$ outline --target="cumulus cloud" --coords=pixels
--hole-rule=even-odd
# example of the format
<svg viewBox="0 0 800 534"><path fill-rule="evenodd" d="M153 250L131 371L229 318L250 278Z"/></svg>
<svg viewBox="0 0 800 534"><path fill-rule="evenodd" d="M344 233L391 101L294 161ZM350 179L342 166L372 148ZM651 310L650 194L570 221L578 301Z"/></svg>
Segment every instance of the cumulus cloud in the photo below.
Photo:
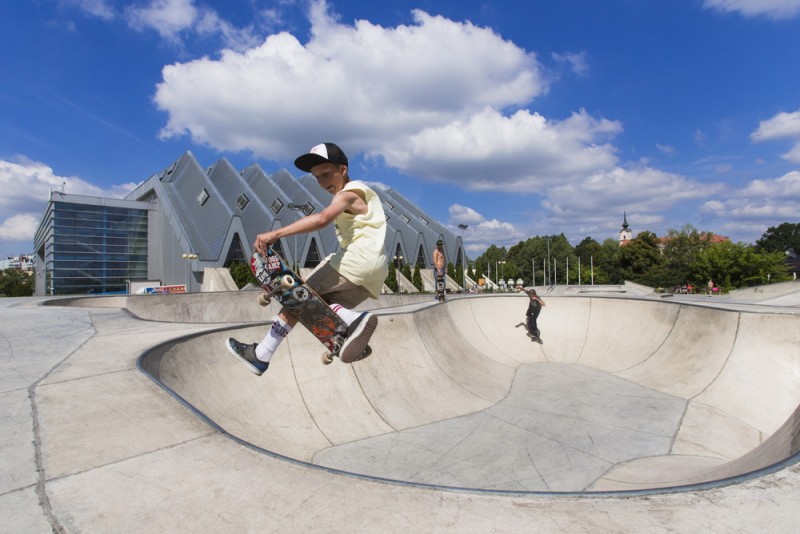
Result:
<svg viewBox="0 0 800 534"><path fill-rule="evenodd" d="M49 199L51 191L62 191L66 193L92 196L118 198L123 196L135 187L135 184L125 184L106 189L100 188L74 176L59 176L49 166L29 159L23 156L18 156L12 161L0 160L0 188L4 193L0 198L0 239L7 241L32 241L35 229Z"/></svg>
<svg viewBox="0 0 800 534"><path fill-rule="evenodd" d="M794 163L800 163L800 110L793 112L782 112L765 121L760 121L758 129L750 134L751 140L756 143L781 139L787 139L797 140L797 142L790 151L783 155L782 158Z"/></svg>
<svg viewBox="0 0 800 534"><path fill-rule="evenodd" d="M464 248L469 253L480 254L492 244L508 247L531 236L524 230L511 223L493 219L489 220L472 208L453 203L449 208L450 221L449 228L455 235L463 235ZM458 224L467 224L468 228L464 231L458 228Z"/></svg>
<svg viewBox="0 0 800 534"><path fill-rule="evenodd" d="M182 36L193 33L202 36L220 35L226 47L236 50L244 50L256 44L256 40L252 26L238 28L219 16L215 10L206 6L196 4L194 0L151 0L147 4L131 6L125 9L125 17L130 27L139 31L150 30L156 31L165 41L178 45L182 44Z"/></svg>
<svg viewBox="0 0 800 534"><path fill-rule="evenodd" d="M488 108L463 120L459 120L441 127L429 127L419 133L386 145L381 152L387 164L417 176L460 186L470 190L498 190L527 193L539 191L548 186L611 167L616 163L615 148L609 144L600 144L602 139L622 130L618 122L591 118L584 110L561 122L549 121L537 113L521 110L508 117L493 109Z"/></svg>
<svg viewBox="0 0 800 534"><path fill-rule="evenodd" d="M448 210L450 218L450 224L456 226L460 224L476 225L486 220L483 216L473 209L469 207L456 204L452 204Z"/></svg>
<svg viewBox="0 0 800 534"><path fill-rule="evenodd" d="M787 19L792 18L800 12L800 0L705 0L704 7L724 12L736 12L746 17L763 16L773 19Z"/></svg>
<svg viewBox="0 0 800 534"><path fill-rule="evenodd" d="M32 242L35 231L39 223L39 219L32 214L17 214L0 221L0 241L25 241Z"/></svg>
<svg viewBox="0 0 800 534"><path fill-rule="evenodd" d="M492 30L454 21L417 10L413 12L414 24L387 28L361 20L350 26L338 23L324 2L313 2L310 14L311 38L305 45L286 31L270 35L261 45L242 52L224 51L219 59L204 58L166 66L154 97L156 105L170 116L161 134L164 139L189 134L195 142L230 151L247 151L268 159L286 158L305 148L310 130L320 138L335 139L350 151L379 154L384 147L428 128L441 128L488 107L499 110L525 104L548 89L535 55L501 38Z"/></svg>
<svg viewBox="0 0 800 534"><path fill-rule="evenodd" d="M754 241L763 234L766 227L797 219L797 207L800 202L800 171L792 171L778 178L753 180L741 188L729 191L723 198L704 202L700 209L700 213L714 220L721 232L735 233L750 241Z"/></svg>

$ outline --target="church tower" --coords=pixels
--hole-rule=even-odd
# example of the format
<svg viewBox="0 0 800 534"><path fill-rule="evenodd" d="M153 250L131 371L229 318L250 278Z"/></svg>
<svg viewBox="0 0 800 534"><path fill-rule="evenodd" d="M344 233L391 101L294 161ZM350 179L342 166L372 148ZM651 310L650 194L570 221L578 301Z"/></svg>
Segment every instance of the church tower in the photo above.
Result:
<svg viewBox="0 0 800 534"><path fill-rule="evenodd" d="M629 229L629 225L627 221L627 217L626 212L624 212L622 228L619 233L619 244L624 245L631 241L633 237L632 231Z"/></svg>

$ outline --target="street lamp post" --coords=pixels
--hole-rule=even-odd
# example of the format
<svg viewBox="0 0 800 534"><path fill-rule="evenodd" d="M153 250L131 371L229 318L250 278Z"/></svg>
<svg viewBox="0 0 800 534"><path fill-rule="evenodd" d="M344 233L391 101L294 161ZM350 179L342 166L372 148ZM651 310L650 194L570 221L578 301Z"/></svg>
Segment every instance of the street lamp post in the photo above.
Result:
<svg viewBox="0 0 800 534"><path fill-rule="evenodd" d="M188 277L186 287L186 291L187 293L191 292L192 286L192 264L194 259L195 261L198 257L198 253L190 252L188 253L184 253L180 256L185 260L187 260L188 273Z"/></svg>

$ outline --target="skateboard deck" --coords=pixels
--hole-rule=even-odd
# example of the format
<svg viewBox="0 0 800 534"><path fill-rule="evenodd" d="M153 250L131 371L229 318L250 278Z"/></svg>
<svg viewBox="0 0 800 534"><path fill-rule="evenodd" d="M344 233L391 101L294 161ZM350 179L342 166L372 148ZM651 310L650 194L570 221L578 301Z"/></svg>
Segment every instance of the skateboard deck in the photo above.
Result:
<svg viewBox="0 0 800 534"><path fill-rule="evenodd" d="M445 275L437 272L435 275L435 279L436 299L440 301L444 301L446 296L445 283Z"/></svg>
<svg viewBox="0 0 800 534"><path fill-rule="evenodd" d="M265 306L275 297L287 312L291 314L323 344L327 350L322 356L323 363L330 364L333 357L338 356L348 330L346 323L330 308L328 303L323 299L295 273L278 253L269 248L266 257L257 252L252 255L250 267L265 293L259 295L258 303Z"/></svg>
<svg viewBox="0 0 800 534"><path fill-rule="evenodd" d="M544 344L540 336L540 330L537 328L532 331L530 324L526 318L526 327L528 331L528 335L534 342L538 342L540 344Z"/></svg>

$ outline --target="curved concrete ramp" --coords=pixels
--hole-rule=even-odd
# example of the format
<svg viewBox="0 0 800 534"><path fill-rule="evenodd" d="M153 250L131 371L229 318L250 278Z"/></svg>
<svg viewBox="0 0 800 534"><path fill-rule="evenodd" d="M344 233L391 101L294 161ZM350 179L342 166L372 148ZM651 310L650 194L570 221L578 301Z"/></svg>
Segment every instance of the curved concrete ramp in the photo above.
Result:
<svg viewBox="0 0 800 534"><path fill-rule="evenodd" d="M142 368L227 432L262 449L313 464L362 475L428 485L501 491L587 492L640 490L700 484L754 472L785 460L800 451L800 316L790 313L732 311L677 302L610 298L550 297L538 321L545 344L531 343L523 327L525 296L470 296L404 314L380 309L380 326L373 339L374 356L353 365L320 363L321 347L303 328L297 328L282 345L266 375L256 378L224 351L223 340L230 335L249 342L263 338L265 325L211 332L158 347L141 358Z"/></svg>

